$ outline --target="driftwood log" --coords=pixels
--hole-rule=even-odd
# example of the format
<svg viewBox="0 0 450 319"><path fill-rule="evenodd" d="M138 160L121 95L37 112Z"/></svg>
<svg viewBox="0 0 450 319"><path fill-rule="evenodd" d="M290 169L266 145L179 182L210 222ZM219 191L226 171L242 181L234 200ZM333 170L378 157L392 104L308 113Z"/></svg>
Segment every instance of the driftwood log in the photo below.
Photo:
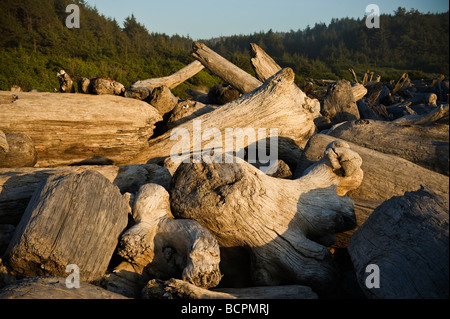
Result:
<svg viewBox="0 0 450 319"><path fill-rule="evenodd" d="M201 132L194 133L194 119L184 123L176 128L185 140L179 141L171 137L174 131L167 132L161 136L150 141L149 146L134 159L132 163L145 163L150 160L159 162L173 155L177 157L181 147L179 143L183 143L183 154L188 156L194 150L198 152L207 146L211 149L211 142L215 144L214 150L223 153L228 142L236 148L233 138L236 136L232 134L226 134L226 130L242 128L241 129L249 128L257 131L260 128L268 130L272 128L278 129L278 135L292 139L298 146L303 147L315 130L313 119L318 115L313 111L316 109L315 100L307 99L305 94L292 86L294 79L294 72L288 68L281 71L265 82L262 86L238 99L223 106L214 111L196 118L197 124L201 124ZM242 149L255 141L250 138L246 139L242 135L238 136L244 138ZM214 138L218 134L221 138ZM209 141L214 136L213 142ZM270 135L267 133L264 139ZM258 135L258 139L263 138Z"/></svg>
<svg viewBox="0 0 450 319"><path fill-rule="evenodd" d="M60 277L30 277L14 282L0 290L0 299L26 299L30 300L37 299L127 299L127 298L117 293L111 292L89 283L81 282L79 288L68 288L66 285L66 280L67 276L62 276Z"/></svg>
<svg viewBox="0 0 450 319"><path fill-rule="evenodd" d="M339 80L336 84L330 85L328 88L327 93L322 105L321 110L321 114L329 118L332 124L336 124L341 122L358 119L360 118L360 116L357 105L354 98L352 88L350 83L346 80Z"/></svg>
<svg viewBox="0 0 450 319"><path fill-rule="evenodd" d="M62 177L50 178L36 190L17 228L5 254L4 259L5 264L12 273L20 277L47 276L67 276L66 268L69 264L78 266L80 280L88 282L99 280L105 273L117 244L121 233L127 225L130 208L128 201L120 192L118 188L102 175L94 171L86 171L80 174L73 174Z"/></svg>
<svg viewBox="0 0 450 319"><path fill-rule="evenodd" d="M355 224L352 199L340 196L359 186L363 175L360 168L361 158L344 143L338 144L332 143L327 149L323 160L298 180L287 180L270 177L244 161L232 164L182 163L173 177L171 188L171 205L174 216L180 218L192 218L213 232L222 248L250 247L252 256L252 277L255 285L277 285L285 283L305 284L316 290L328 289L335 279L336 271L330 253L326 247L333 243L335 233L354 228Z"/></svg>
<svg viewBox="0 0 450 319"><path fill-rule="evenodd" d="M449 203L449 199L423 189L413 192L406 192L404 196L391 198L376 209L366 222L358 229L352 237L349 244L349 252L355 268L359 284L367 297L383 299L449 299L449 293ZM368 265L376 265L379 278L374 278L374 270L366 271Z"/></svg>
<svg viewBox="0 0 450 319"><path fill-rule="evenodd" d="M419 126L420 125L403 125L396 123L384 121L364 120L359 120L355 121L350 121L338 126L327 134L386 154L391 154L405 159L426 168L448 176L449 174L449 129L448 125Z"/></svg>
<svg viewBox="0 0 450 319"><path fill-rule="evenodd" d="M81 94L29 93L16 93L17 99L11 101L11 92L0 92L0 129L5 133L25 133L33 140L38 156L38 165L42 167L51 166L60 166L74 164L125 164L147 145L147 141L153 134L154 123L163 120L158 111L144 102L111 95L98 96Z"/></svg>
<svg viewBox="0 0 450 319"><path fill-rule="evenodd" d="M23 133L9 133L7 134L2 134L5 138L5 144L7 148L0 146L0 168L25 167L33 167L37 162L37 154L34 143L31 138L27 135Z"/></svg>
<svg viewBox="0 0 450 319"><path fill-rule="evenodd" d="M133 218L136 224L122 235L117 253L133 266L135 271L147 278L154 278L166 280L172 278L179 278L203 288L216 287L221 278L219 267L220 257L219 245L209 231L194 220L174 220L170 209L169 194L162 186L154 184L143 185L136 197L133 208Z"/></svg>
<svg viewBox="0 0 450 319"><path fill-rule="evenodd" d="M306 168L315 163L322 158L324 151L329 143L335 141L339 141L348 143L352 149L362 157L362 169L364 173L364 177L360 186L347 194L354 200L356 218L358 227L363 224L374 210L385 201L389 199L393 196L401 196L407 191L415 191L423 185L444 196L449 196L449 183L448 176L434 172L397 156L386 154L367 148L330 136L323 134L316 134L309 141L304 151L302 160L297 169L294 175L296 177L301 176ZM339 234L337 241L338 246L345 247L348 245L348 241L354 230Z"/></svg>
<svg viewBox="0 0 450 319"><path fill-rule="evenodd" d="M146 88L151 91L157 87L166 86L170 89L172 89L195 75L205 67L201 63L197 61L193 61L193 62L176 72L171 75L166 77L149 79L135 82L131 87L131 89L138 88Z"/></svg>
<svg viewBox="0 0 450 319"><path fill-rule="evenodd" d="M81 173L87 170L93 170L98 172L107 178L112 183L117 186L122 194L127 192L132 193L136 193L142 185L149 183L154 183L162 186L168 190L170 185L171 176L169 172L166 168L153 164L140 165L112 166L108 165L102 166L69 166L53 168L28 168L0 169L0 224L18 224L33 194L41 182L51 177L64 176L74 173Z"/></svg>
<svg viewBox="0 0 450 319"><path fill-rule="evenodd" d="M224 82L228 83L243 94L250 92L262 85L262 82L216 53L204 44L199 42L194 42L192 47L193 51L192 55L213 73L220 77Z"/></svg>
<svg viewBox="0 0 450 319"><path fill-rule="evenodd" d="M147 299L317 299L317 295L312 291L310 287L297 285L273 286L241 288L226 288L210 290L201 288L184 281L176 279L171 279L165 282L158 280L153 280L149 281L142 291L142 298Z"/></svg>

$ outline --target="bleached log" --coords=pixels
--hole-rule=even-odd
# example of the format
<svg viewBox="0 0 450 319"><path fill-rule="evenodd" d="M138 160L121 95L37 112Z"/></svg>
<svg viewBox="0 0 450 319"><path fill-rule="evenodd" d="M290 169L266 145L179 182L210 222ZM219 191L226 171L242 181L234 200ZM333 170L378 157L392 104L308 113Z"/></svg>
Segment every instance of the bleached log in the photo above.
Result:
<svg viewBox="0 0 450 319"><path fill-rule="evenodd" d="M38 165L42 167L59 166L74 164L113 164L117 165L126 164L147 144L148 140L153 134L154 124L163 119L156 109L144 102L111 95L98 96L82 94L28 93L22 92L15 94L18 98L11 102L11 92L0 91L0 129L5 133L25 133L31 138L35 145L38 156Z"/></svg>
<svg viewBox="0 0 450 319"><path fill-rule="evenodd" d="M88 170L80 174L72 174L62 177L51 177L36 190L10 242L4 257L5 264L12 273L20 277L47 276L65 276L68 265L76 265L80 281L92 282L100 279L105 273L116 248L120 235L127 225L130 208L128 201L120 192L118 188L98 172Z"/></svg>
<svg viewBox="0 0 450 319"><path fill-rule="evenodd" d="M178 218L190 218L196 220L212 232L222 247L249 247L252 255L252 277L255 285L278 285L286 283L292 283L310 286L315 290L329 289L336 278L336 269L330 253L326 247L334 242L334 234L353 228L356 224L354 216L352 199L343 196L349 191L358 187L362 180L363 174L360 168L361 158L344 143L337 144L331 143L325 153L324 159L298 180L287 180L270 177L244 161L232 164L182 163L173 177L171 189L171 206L174 216Z"/></svg>
<svg viewBox="0 0 450 319"><path fill-rule="evenodd" d="M194 150L199 151L212 143L209 139L202 138L204 132L208 129L213 129L220 133L222 139L216 148L217 152L224 152L226 143L225 138L235 137L225 133L225 129L249 128L255 130L259 128L269 129L278 128L278 135L292 139L299 147L303 147L316 129L313 120L317 115L316 111L318 100L307 99L305 94L292 86L295 76L292 70L288 68L282 70L264 83L261 87L254 91L244 95L240 98L223 106L212 112L203 115L195 119L200 121L202 132L194 136L193 127L193 119L178 126L176 130L183 130L189 134L189 141L183 141L189 143L187 155ZM146 163L150 160L155 161L162 161L172 155L178 155L178 147L175 154L171 154L173 147L179 145L179 141L171 138L172 130L161 136L150 141L149 146L134 159L133 163ZM255 142L250 139L244 139L242 147L246 147L250 143ZM235 145L231 139L231 145ZM264 138L270 135L268 133Z"/></svg>
<svg viewBox="0 0 450 319"><path fill-rule="evenodd" d="M133 218L136 224L122 235L118 250L119 255L132 264L138 274L152 278L167 279L179 276L184 280L203 288L216 287L221 278L219 267L220 257L219 245L209 231L194 220L180 220L174 219L170 210L169 193L161 186L154 184L143 185L136 197L133 208Z"/></svg>
<svg viewBox="0 0 450 319"><path fill-rule="evenodd" d="M205 67L198 61L194 61L183 68L169 76L158 78L149 79L135 82L130 88L148 88L151 92L154 88L163 86L164 85L171 89L175 88L177 86L195 75Z"/></svg>
<svg viewBox="0 0 450 319"><path fill-rule="evenodd" d="M243 94L250 92L262 85L262 82L219 55L204 44L199 42L194 42L192 46L193 51L192 55L213 73L220 77L223 80L231 85Z"/></svg>

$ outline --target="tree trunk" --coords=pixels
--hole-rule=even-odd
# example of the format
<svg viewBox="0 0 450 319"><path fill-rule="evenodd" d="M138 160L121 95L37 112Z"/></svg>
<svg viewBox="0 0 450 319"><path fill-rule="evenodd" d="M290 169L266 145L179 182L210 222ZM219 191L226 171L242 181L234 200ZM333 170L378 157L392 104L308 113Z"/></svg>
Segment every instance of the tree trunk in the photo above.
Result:
<svg viewBox="0 0 450 319"><path fill-rule="evenodd" d="M198 42L193 42L193 51L192 55L213 73L220 77L223 80L231 85L236 89L243 94L250 92L262 85L262 82L252 76L227 60L209 48L205 44Z"/></svg>
<svg viewBox="0 0 450 319"><path fill-rule="evenodd" d="M211 290L203 289L181 280L173 279L164 282L156 280L150 280L143 290L143 298L146 299L317 299L317 295L309 287L297 285L276 286L266 287L255 287L234 289L232 288L226 288Z"/></svg>
<svg viewBox="0 0 450 319"><path fill-rule="evenodd" d="M135 82L130 88L148 88L151 92L154 88L163 86L164 85L171 89L175 88L177 86L195 75L205 67L199 62L195 61L176 72L171 75L166 77L149 79Z"/></svg>
<svg viewBox="0 0 450 319"><path fill-rule="evenodd" d="M259 133L253 138L244 139L243 133L236 129L241 128L256 131L260 128L264 129L277 128L279 136L292 139L299 147L303 147L316 128L313 121L317 114L313 111L317 105L310 105L314 100L307 99L303 92L293 87L294 75L292 69L284 69L267 81L259 89L245 95L238 99L223 106L212 112L203 115L195 119L198 123L191 120L180 125L176 129L150 141L147 149L141 153L134 159L133 163L145 163L149 161L162 161L170 156L177 156L182 142L184 157L188 157L191 152L196 151L198 156L205 147L212 148L214 152L223 153L226 145L231 144L233 151L239 151L237 143L232 139L236 136L243 138L240 148L244 148L257 140L265 138L270 134L261 137ZM205 135L210 129L215 131L213 142L210 141L211 133L207 139ZM176 137L182 134L182 141L171 139L172 132ZM231 129L235 129L235 134L225 133ZM194 125L200 125L202 130L194 129ZM210 144L214 142L214 148Z"/></svg>
<svg viewBox="0 0 450 319"><path fill-rule="evenodd" d="M447 176L431 171L399 157L379 152L347 142L351 148L361 156L362 160L362 169L364 173L364 177L360 186L353 191L349 192L348 196L354 200L356 218L358 227L364 223L373 211L374 209L393 196L401 196L407 191L414 191L420 188L422 185L429 188L438 193L448 197L449 191L449 181ZM315 163L322 158L322 155L328 144L334 141L346 141L330 136L322 134L317 134L310 139L305 149L303 159L295 173L295 177L301 176L304 169ZM352 230L339 235L338 241L339 247L346 247L348 243L349 237L353 234Z"/></svg>
<svg viewBox="0 0 450 319"><path fill-rule="evenodd" d="M0 92L0 129L5 133L25 133L33 140L38 156L38 165L42 167L59 166L74 164L126 164L148 143L148 139L153 135L154 124L163 119L156 109L143 102L110 95L97 96L91 95L77 94L33 93L16 93L18 98L11 102L11 92Z"/></svg>
<svg viewBox="0 0 450 319"><path fill-rule="evenodd" d="M80 280L88 282L99 280L105 273L117 244L120 234L127 225L130 208L128 201L120 194L119 189L101 174L94 171L86 171L80 174L73 174L62 177L50 178L36 190L17 228L5 254L5 264L13 273L21 277L46 276L67 276L66 269L67 265L76 265L79 270Z"/></svg>
<svg viewBox="0 0 450 319"><path fill-rule="evenodd" d="M406 192L404 196L392 198L376 209L366 222L355 233L350 240L349 252L356 271L359 284L368 298L391 299L449 299L449 216L448 212L449 200L425 189L421 189L414 192ZM379 281L371 280L366 269L369 264L378 266L379 273ZM370 287L370 284L380 283L378 287Z"/></svg>
<svg viewBox="0 0 450 319"><path fill-rule="evenodd" d="M448 126L431 126L403 125L391 122L381 121L358 120L344 123L327 134L386 154L398 156L423 167L437 172L449 176L449 135Z"/></svg>
<svg viewBox="0 0 450 319"><path fill-rule="evenodd" d="M270 177L244 161L232 164L202 163L181 164L173 178L171 188L171 206L174 217L195 219L213 233L222 247L248 247L252 254L252 276L255 285L277 285L287 283L304 284L318 290L329 289L336 277L336 270L329 251L324 247L333 243L335 233L350 229L355 226L353 203L348 197L339 197L360 184L362 177L360 157L343 143L331 144L325 153L325 158L300 179L288 180Z"/></svg>
<svg viewBox="0 0 450 319"><path fill-rule="evenodd" d="M170 184L171 176L168 170L162 167L152 164L145 165L111 166L72 166L52 168L30 168L0 169L0 224L11 224L16 225L20 220L33 194L41 182L48 178L59 176L65 176L72 173L80 173L89 170L95 170L101 174L118 187L122 193L128 192L133 193L137 192L142 185L149 183L156 183L168 189Z"/></svg>

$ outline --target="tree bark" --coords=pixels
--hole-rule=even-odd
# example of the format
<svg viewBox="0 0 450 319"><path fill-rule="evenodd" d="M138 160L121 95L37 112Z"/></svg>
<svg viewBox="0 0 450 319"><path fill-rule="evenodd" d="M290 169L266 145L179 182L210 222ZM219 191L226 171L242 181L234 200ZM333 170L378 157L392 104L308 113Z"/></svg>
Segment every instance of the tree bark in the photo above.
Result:
<svg viewBox="0 0 450 319"><path fill-rule="evenodd" d="M406 192L404 196L392 198L376 209L366 222L357 230L350 240L349 251L356 273L360 287L368 298L391 299L449 299L449 244L449 216L448 211L449 199L424 189L413 192ZM367 285L367 276L366 267L371 264L379 267L379 287L370 289Z"/></svg>
<svg viewBox="0 0 450 319"><path fill-rule="evenodd" d="M448 126L439 125L431 126L403 125L391 122L367 120L358 120L344 123L327 134L383 153L397 156L412 162L423 167L448 176L449 174L449 131Z"/></svg>
<svg viewBox="0 0 450 319"><path fill-rule="evenodd" d="M174 88L185 81L194 76L205 67L198 61L194 61L171 75L166 77L149 79L135 82L130 88L148 88L151 92L154 88L163 86L164 85L170 89Z"/></svg>
<svg viewBox="0 0 450 319"><path fill-rule="evenodd" d="M270 177L244 161L232 164L202 163L181 164L173 178L171 188L171 205L174 216L180 218L190 218L196 220L212 232L222 247L250 247L252 255L252 276L255 285L277 285L287 283L305 284L317 290L328 289L335 279L336 271L330 253L325 246L333 243L335 233L350 229L355 226L353 203L348 197L342 197L350 190L358 187L362 179L361 162L359 155L349 149L345 143L329 145L323 160L311 169L307 174L296 180L287 180Z"/></svg>
<svg viewBox="0 0 450 319"><path fill-rule="evenodd" d="M91 95L77 94L33 93L16 93L18 98L11 102L11 92L0 92L0 129L5 133L25 133L33 140L38 156L38 165L42 167L59 166L74 164L127 164L141 149L147 145L148 140L153 134L154 124L163 119L156 109L143 102L110 95L97 96Z"/></svg>
<svg viewBox="0 0 450 319"><path fill-rule="evenodd" d="M16 225L20 220L33 194L38 187L40 183L48 178L59 176L65 176L72 173L79 173L89 170L95 170L104 176L111 182L119 188L122 194L127 192L132 193L136 193L142 185L149 183L155 183L164 187L168 190L170 185L171 175L167 169L153 164L145 165L111 166L72 166L52 168L28 168L0 169L0 224L11 224Z"/></svg>
<svg viewBox="0 0 450 319"><path fill-rule="evenodd" d="M194 42L192 47L193 51L192 55L213 73L220 77L223 80L231 85L236 89L243 94L250 92L262 85L262 82L252 76L227 60L209 48L205 44L198 42Z"/></svg>
<svg viewBox="0 0 450 319"><path fill-rule="evenodd" d="M220 133L220 141L214 140L215 146L214 150L223 154L227 141L233 144L233 151L238 152L230 134L226 134L226 129L249 128L255 130L259 128L278 128L278 136L290 138L300 147L304 147L307 141L314 131L315 127L313 120L316 116L314 112L316 105L310 105L313 101L307 98L302 91L293 88L294 72L290 69L284 69L267 81L257 90L247 94L238 99L223 106L212 112L203 115L195 119L200 121L202 132L194 136L193 119L178 126L176 131L168 132L161 136L150 141L147 149L139 154L132 162L137 163L145 163L150 160L160 162L172 155L178 155L180 142L171 138L172 133L185 133L190 137L182 142L189 143L186 148L190 151L182 152L187 158L194 150L198 153L206 147L212 148L210 138L206 139L203 134L208 128ZM243 140L243 148L255 141L250 138ZM270 135L268 133L264 138Z"/></svg>
<svg viewBox="0 0 450 319"><path fill-rule="evenodd" d="M63 177L50 178L36 190L17 228L5 254L5 263L10 271L20 277L47 276L67 276L66 267L72 264L77 265L81 281L92 282L100 279L105 273L117 244L120 234L127 225L130 208L128 201L120 193L118 188L98 172L92 171L86 171L80 174L73 174Z"/></svg>

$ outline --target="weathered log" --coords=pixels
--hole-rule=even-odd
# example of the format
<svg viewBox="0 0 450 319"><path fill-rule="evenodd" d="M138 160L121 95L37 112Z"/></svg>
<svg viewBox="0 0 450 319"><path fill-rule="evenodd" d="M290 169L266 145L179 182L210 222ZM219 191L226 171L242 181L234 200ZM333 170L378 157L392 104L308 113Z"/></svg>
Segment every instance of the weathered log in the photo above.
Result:
<svg viewBox="0 0 450 319"><path fill-rule="evenodd" d="M8 142L6 136L4 132L0 130L0 161L3 157L1 156L3 156L9 151L9 147Z"/></svg>
<svg viewBox="0 0 450 319"><path fill-rule="evenodd" d="M355 226L353 203L349 198L339 196L358 186L362 179L361 158L342 142L341 144L331 144L325 153L325 158L304 176L296 180L288 180L269 177L246 162L230 164L184 163L177 170L172 180L171 191L171 205L174 216L180 218L190 218L196 220L212 232L222 247L249 247L252 255L252 276L255 285L277 285L287 283L305 284L316 290L328 289L335 279L336 271L330 253L325 246L333 243L335 233L350 229Z"/></svg>
<svg viewBox="0 0 450 319"><path fill-rule="evenodd" d="M391 198L376 209L366 222L354 233L349 244L349 252L356 271L359 284L366 296L370 298L391 299L449 299L449 216L448 212L449 202L448 198L431 193L424 188L414 192L406 192L404 196ZM377 265L376 274L373 268L367 273L368 265Z"/></svg>
<svg viewBox="0 0 450 319"><path fill-rule="evenodd" d="M195 75L203 69L204 67L199 61L195 61L176 72L171 75L166 77L149 79L135 82L131 87L134 88L148 88L151 92L154 88L163 86L164 85L171 89L175 88L177 86Z"/></svg>
<svg viewBox="0 0 450 319"><path fill-rule="evenodd" d="M204 114L209 113L217 109L217 107L212 105L206 105L202 103L197 101L187 100L180 100L177 104L173 109L168 120L167 119L166 125L169 130L184 123L188 121L198 117Z"/></svg>
<svg viewBox="0 0 450 319"><path fill-rule="evenodd" d="M125 197L121 195L119 189L101 174L94 171L86 171L80 174L71 174L64 177L50 178L36 190L17 228L4 256L5 264L12 273L20 277L45 276L65 276L67 265L76 265L79 270L80 280L88 282L99 280L105 273L117 244L121 233L127 225L130 208L129 204Z"/></svg>
<svg viewBox="0 0 450 319"><path fill-rule="evenodd" d="M374 209L393 196L401 196L407 191L414 191L418 189L423 185L444 196L448 196L449 192L449 181L447 176L431 171L399 157L379 152L347 142L351 148L361 156L362 160L362 169L364 173L364 177L360 186L347 194L354 200L355 213L358 227L363 224L374 210ZM293 177L301 176L304 169L315 163L322 158L322 155L328 144L334 141L346 142L346 141L330 136L322 134L316 134L310 140L304 151L304 156ZM339 247L346 247L349 239L354 231L352 230L338 235L337 241Z"/></svg>
<svg viewBox="0 0 450 319"><path fill-rule="evenodd" d="M367 94L367 90L364 86L364 85L357 83L353 83L351 87L352 92L355 103L356 102L360 100L362 98Z"/></svg>
<svg viewBox="0 0 450 319"><path fill-rule="evenodd" d="M163 116L173 110L177 104L179 100L176 96L174 96L168 87L164 85L164 86L154 88L151 93L147 101L160 112L159 113Z"/></svg>
<svg viewBox="0 0 450 319"><path fill-rule="evenodd" d="M427 114L419 115L407 115L402 117L395 120L395 124L396 123L403 125L429 125L443 121L443 122L448 124L449 114L449 104L444 105L439 106L441 107L436 107L433 111Z"/></svg>
<svg viewBox="0 0 450 319"><path fill-rule="evenodd" d="M11 92L0 92L0 128L5 134L19 132L27 134L34 142L38 156L38 165L42 167L51 166L60 166L74 164L126 164L146 145L148 140L153 134L154 123L161 121L162 117L156 109L144 102L111 95L98 96L81 94L27 93L16 93L18 98L11 103Z"/></svg>
<svg viewBox="0 0 450 319"><path fill-rule="evenodd" d="M404 88L407 83L409 79L409 77L407 73L404 73L394 82L392 90L392 93L396 93L400 91Z"/></svg>
<svg viewBox="0 0 450 319"><path fill-rule="evenodd" d="M345 121L359 119L360 116L351 87L350 82L343 80L338 80L337 83L328 87L327 94L325 99L321 108L321 114L329 118L333 124L336 124Z"/></svg>
<svg viewBox="0 0 450 319"><path fill-rule="evenodd" d="M205 44L198 42L194 42L192 46L193 51L192 55L213 73L220 77L224 82L228 83L243 94L250 92L262 85L262 82L238 67L221 56L209 48Z"/></svg>
<svg viewBox="0 0 450 319"><path fill-rule="evenodd" d="M0 224L11 224L16 225L20 220L33 194L41 182L50 177L55 176L65 176L72 173L80 173L87 170L94 170L100 173L120 189L121 193L136 193L142 185L149 183L159 184L168 190L170 185L171 176L169 172L166 168L153 164L148 164L144 165L109 166L71 166L52 168L28 168L0 169Z"/></svg>
<svg viewBox="0 0 450 319"><path fill-rule="evenodd" d="M0 154L0 168L25 167L33 167L37 162L37 154L34 143L31 138L27 135L23 133L10 133L5 135L8 147L8 151L2 155Z"/></svg>
<svg viewBox="0 0 450 319"><path fill-rule="evenodd" d="M184 281L175 279L171 279L165 282L158 280L150 280L142 291L142 298L145 299L317 299L317 295L312 291L310 287L295 285L257 287L241 288L237 289L233 288L226 288L210 290L204 289L188 283Z"/></svg>
<svg viewBox="0 0 450 319"><path fill-rule="evenodd" d="M217 286L221 278L219 267L220 257L219 245L209 231L194 220L174 220L170 210L169 193L161 186L154 184L143 185L136 197L133 208L133 218L136 224L121 236L118 254L132 264L139 274L145 273L148 278L155 278L165 280L178 277L199 287L208 288Z"/></svg>
<svg viewBox="0 0 450 319"><path fill-rule="evenodd" d="M190 95L192 96L192 100L195 101L200 102L205 104L209 104L208 92L188 88L185 92Z"/></svg>
<svg viewBox="0 0 450 319"><path fill-rule="evenodd" d="M30 300L37 299L127 299L126 297L106 290L94 285L84 282L80 282L79 288L68 288L66 285L66 277L60 276L62 277L30 277L14 282L0 290L0 299L26 299Z"/></svg>
<svg viewBox="0 0 450 319"><path fill-rule="evenodd" d="M290 138L299 146L303 147L316 128L313 121L317 115L314 111L316 107L314 100L307 99L304 93L292 86L294 79L294 73L290 68L284 69L268 80L261 87L254 91L244 95L239 99L220 107L216 110L196 118L197 122L191 120L178 126L176 131L172 131L150 141L147 149L141 153L134 159L134 163L145 163L150 160L157 161L162 161L170 156L178 156L181 142L183 147L183 154L188 156L193 151L199 152L205 148L211 149L211 143L216 143L213 151L222 153L230 142L233 147L233 151L239 152L233 140L236 135L225 132L232 129L249 128L256 131L260 128L267 129L278 128L278 136ZM239 136L243 139L241 149L256 141L251 138L244 139L244 136ZM173 133L176 139L178 134L183 134L182 142L171 138ZM194 130L194 124L201 124L201 130ZM211 142L211 130L214 130L214 141ZM220 132L220 142L215 138ZM265 139L268 135L262 137L258 135L258 139ZM208 138L204 135L209 132Z"/></svg>
<svg viewBox="0 0 450 319"><path fill-rule="evenodd" d="M208 95L208 100L209 104L222 105L226 104L235 100L239 98L242 95L237 90L230 85L224 84L220 84L218 85L213 87L209 90Z"/></svg>
<svg viewBox="0 0 450 319"><path fill-rule="evenodd" d="M367 120L358 120L344 123L328 132L329 135L387 154L398 156L426 168L448 176L449 174L449 129L448 125L427 126L409 125L403 125L392 122Z"/></svg>
<svg viewBox="0 0 450 319"><path fill-rule="evenodd" d="M102 78L94 78L90 80L88 89L89 93L90 93L98 95L122 95L125 91L125 87L120 83L116 81L110 79Z"/></svg>

